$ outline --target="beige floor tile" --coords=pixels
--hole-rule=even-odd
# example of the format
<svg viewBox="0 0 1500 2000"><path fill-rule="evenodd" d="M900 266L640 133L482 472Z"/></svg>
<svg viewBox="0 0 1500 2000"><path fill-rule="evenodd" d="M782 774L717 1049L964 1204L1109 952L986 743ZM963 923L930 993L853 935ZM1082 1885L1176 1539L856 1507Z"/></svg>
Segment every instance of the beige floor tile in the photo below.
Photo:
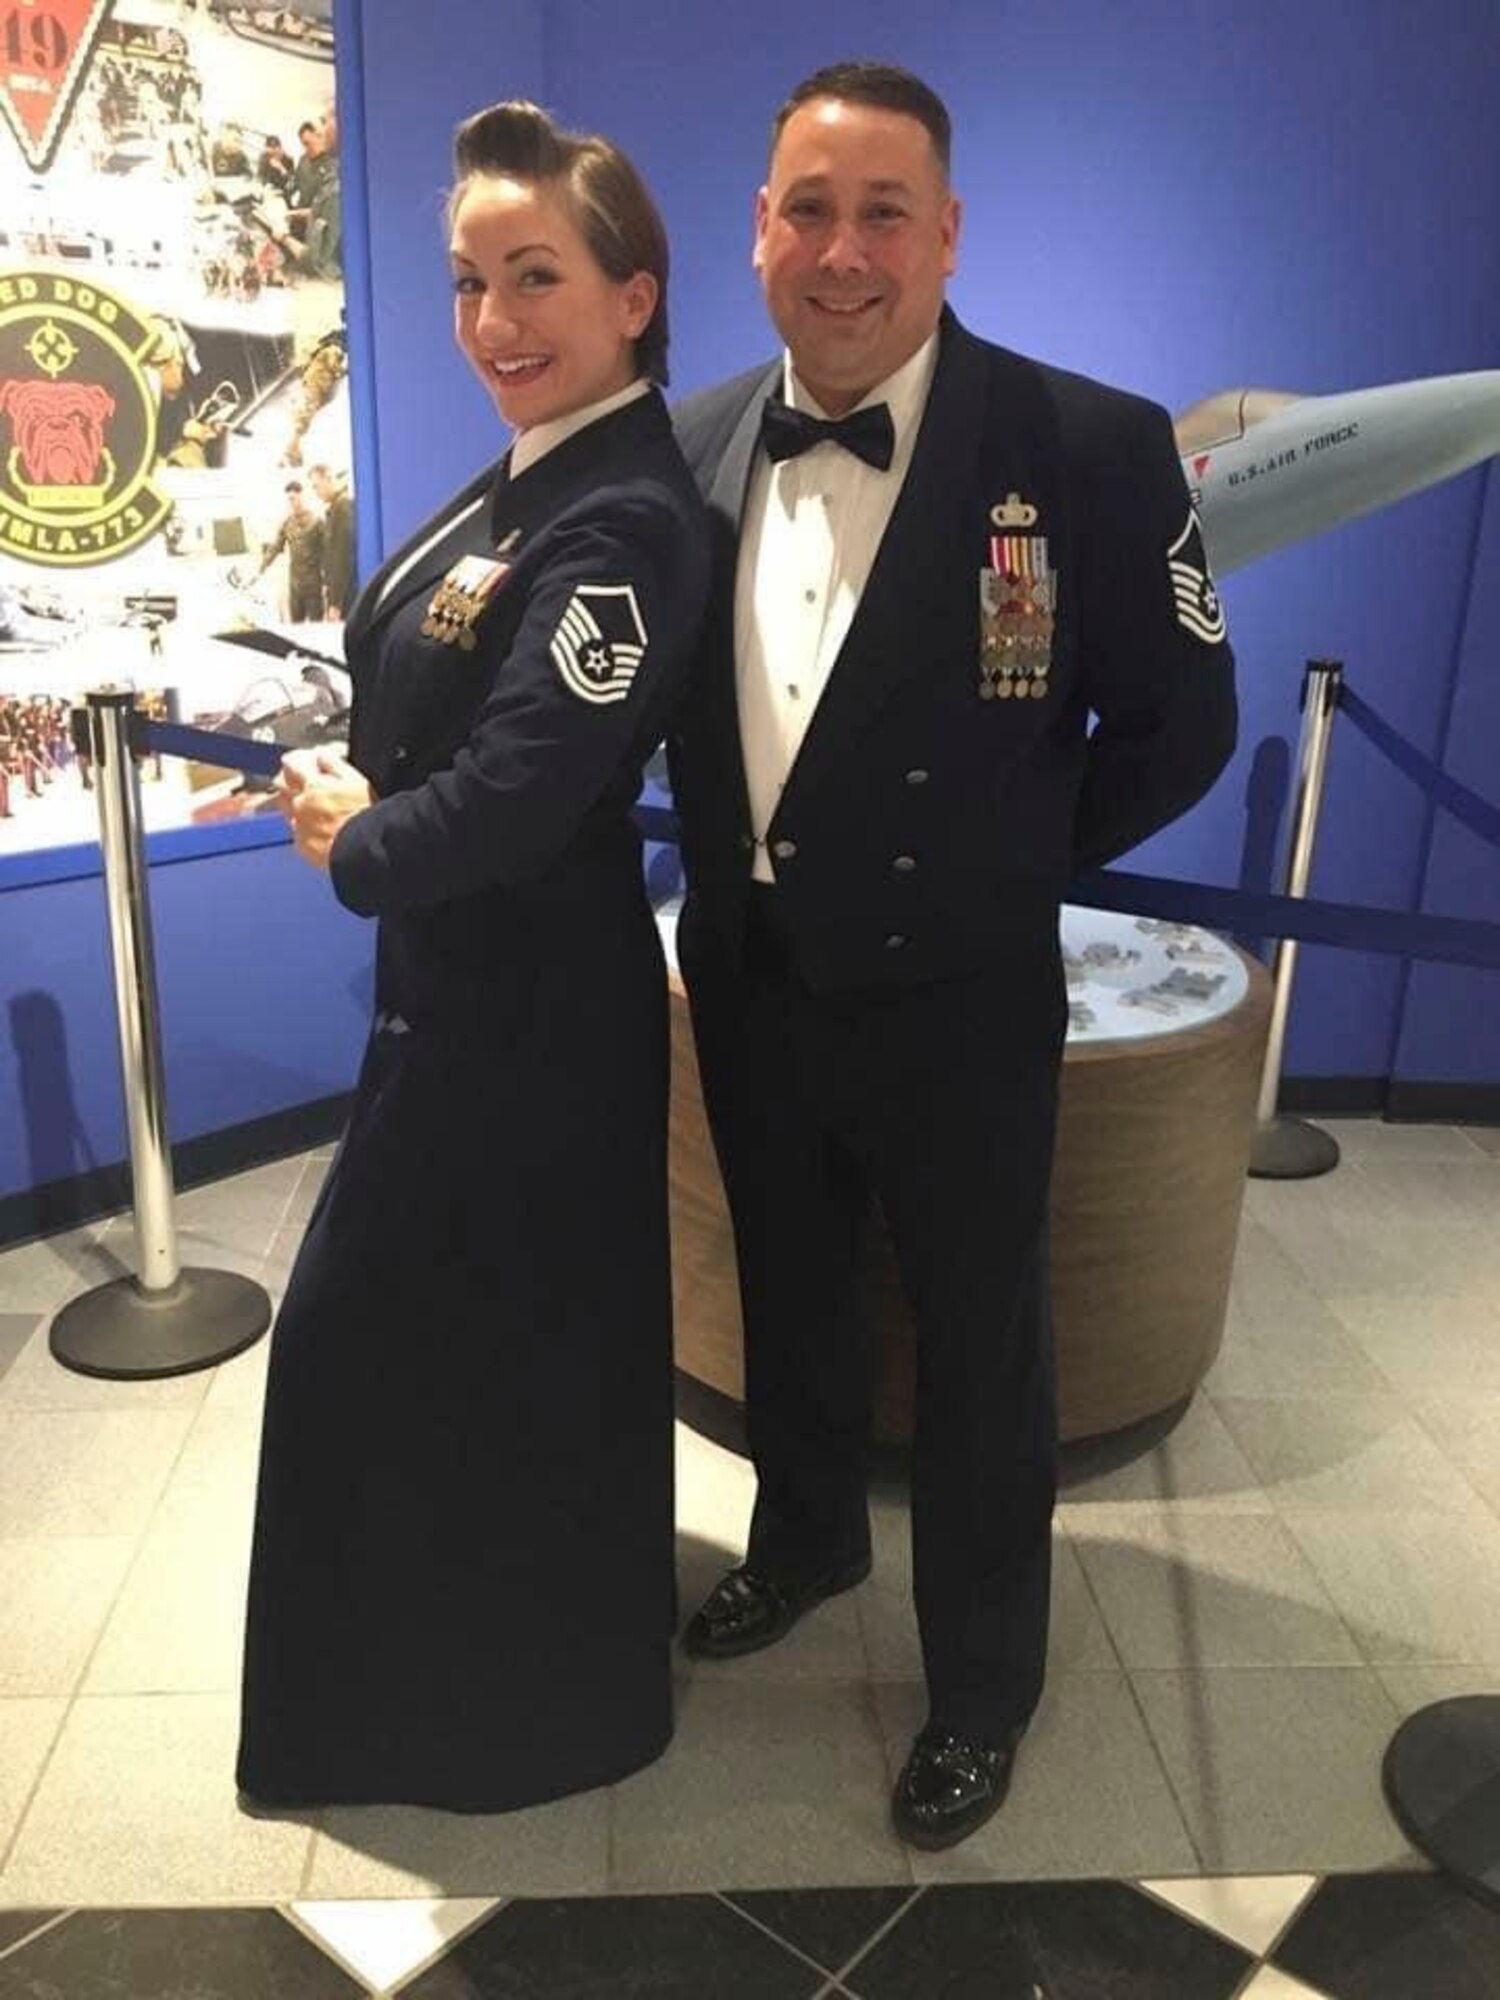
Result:
<svg viewBox="0 0 1500 2000"><path fill-rule="evenodd" d="M679 1535L690 1537L722 1552L726 1568L743 1560L755 1490L754 1473L749 1461L699 1435L683 1422L675 1425L676 1504Z"/></svg>
<svg viewBox="0 0 1500 2000"><path fill-rule="evenodd" d="M68 1702L61 1698L0 1699L0 1859L20 1822L33 1788L62 1725ZM8 1894L6 1876L0 1870L0 1905L24 1905L29 1898ZM69 1899L40 1896L33 1899L38 1907Z"/></svg>
<svg viewBox="0 0 1500 2000"><path fill-rule="evenodd" d="M1217 1398L1217 1410L1277 1506L1395 1510L1406 1508L1469 1514L1475 1505L1475 1490L1417 1422L1401 1397L1389 1394L1291 1399Z"/></svg>
<svg viewBox="0 0 1500 2000"><path fill-rule="evenodd" d="M1491 1509L1500 1514L1500 1394L1477 1394L1468 1398L1413 1399L1413 1415Z"/></svg>
<svg viewBox="0 0 1500 2000"><path fill-rule="evenodd" d="M1257 1970L1248 1984L1239 1990L1236 2000L1329 2000L1322 1990L1314 1988L1290 1976L1275 1966L1263 1966Z"/></svg>
<svg viewBox="0 0 1500 2000"><path fill-rule="evenodd" d="M1282 1517L1318 1574L1366 1659L1375 1664L1449 1664L1500 1660L1500 1525L1477 1504L1473 1517L1422 1513L1362 1513L1351 1510L1286 1509Z"/></svg>
<svg viewBox="0 0 1500 2000"><path fill-rule="evenodd" d="M1418 1165L1441 1163L1473 1165L1484 1152L1466 1129L1457 1126L1388 1122L1378 1118L1349 1119L1323 1118L1314 1121L1338 1141L1344 1160L1352 1162L1411 1162Z"/></svg>
<svg viewBox="0 0 1500 2000"><path fill-rule="evenodd" d="M613 1882L617 1889L765 1888L911 1881L906 1851L888 1824L888 1771L866 1686L797 1682L741 1684L704 1679L682 1688L675 1741L661 1760L613 1791Z"/></svg>
<svg viewBox="0 0 1500 2000"><path fill-rule="evenodd" d="M1378 1676L1403 1718L1435 1702L1469 1696L1500 1696L1500 1662L1460 1667L1414 1665L1385 1665L1376 1668Z"/></svg>
<svg viewBox="0 0 1500 2000"><path fill-rule="evenodd" d="M96 1231L91 1225L10 1247L0 1254L0 1311L50 1313L66 1299L101 1281L89 1251ZM114 1270L101 1275L118 1275Z"/></svg>
<svg viewBox="0 0 1500 2000"><path fill-rule="evenodd" d="M0 1307L0 1402L4 1401L6 1377L30 1342L35 1332L43 1323L42 1316L34 1312L10 1312Z"/></svg>
<svg viewBox="0 0 1500 2000"><path fill-rule="evenodd" d="M1225 1876L1143 1881L1139 1886L1166 1903L1259 1957L1272 1946L1316 1886L1317 1876L1304 1873L1257 1876Z"/></svg>
<svg viewBox="0 0 1500 2000"><path fill-rule="evenodd" d="M276 1160L226 1179L206 1183L177 1195L176 1211L180 1229L198 1232L246 1251L263 1254L273 1234L288 1221L306 1165L302 1155Z"/></svg>
<svg viewBox="0 0 1500 2000"><path fill-rule="evenodd" d="M0 1697L72 1694L117 1595L136 1546L132 1537L95 1537L0 1540Z"/></svg>
<svg viewBox="0 0 1500 2000"><path fill-rule="evenodd" d="M1187 1667L1281 1663L1311 1665L1362 1664L1359 1651L1315 1572L1280 1521L1265 1516L1189 1513L1181 1509L1101 1508L1074 1538L1078 1556L1121 1658L1128 1667Z"/></svg>
<svg viewBox="0 0 1500 2000"><path fill-rule="evenodd" d="M226 1694L142 1697L83 1697L75 1702L0 1881L0 1897L13 1904L158 1905L290 1900L299 1893L313 1833L306 1826L250 1819L236 1810L233 1771L238 1725L237 1701Z"/></svg>
<svg viewBox="0 0 1500 2000"><path fill-rule="evenodd" d="M13 1412L0 1407L0 1535L18 1537L139 1534L155 1506L194 1418L191 1407L162 1409Z"/></svg>
<svg viewBox="0 0 1500 2000"><path fill-rule="evenodd" d="M257 1413L262 1406L273 1337L269 1332L254 1344L217 1367L205 1401L205 1409L216 1410L225 1405L252 1406Z"/></svg>
<svg viewBox="0 0 1500 2000"><path fill-rule="evenodd" d="M136 1695L238 1691L240 1678L249 1554L248 1532L227 1534L221 1525L206 1523L192 1532L155 1529L148 1535L105 1628L83 1686L89 1695Z"/></svg>
<svg viewBox="0 0 1500 2000"><path fill-rule="evenodd" d="M1253 1469L1239 1449L1208 1398L1199 1395L1160 1444L1118 1468L1071 1480L1060 1496L1059 1515L1071 1532L1086 1533L1089 1508L1096 1505L1142 1504L1156 1507L1168 1501L1193 1510L1270 1512L1273 1507Z"/></svg>
<svg viewBox="0 0 1500 2000"><path fill-rule="evenodd" d="M179 1210L176 1235L179 1262L182 1267L232 1272L259 1281L262 1263L274 1229L261 1230L259 1222L236 1222L229 1211ZM136 1271L133 1225L126 1218L107 1226L91 1254L101 1270L120 1275Z"/></svg>
<svg viewBox="0 0 1500 2000"><path fill-rule="evenodd" d="M307 1901L291 1905L294 1922L370 1986L383 1990L410 1978L500 1906L492 1899Z"/></svg>
<svg viewBox="0 0 1500 2000"><path fill-rule="evenodd" d="M1203 1384L1211 1397L1234 1394L1261 1396L1379 1392L1388 1386L1385 1377L1266 1230L1248 1221L1242 1224L1222 1344Z"/></svg>
<svg viewBox="0 0 1500 2000"><path fill-rule="evenodd" d="M1409 1396L1500 1395L1500 1284L1485 1292L1456 1295L1439 1290L1436 1283L1430 1295L1420 1298L1392 1299L1376 1295L1351 1293L1331 1296L1330 1306L1351 1337L1396 1388Z"/></svg>
<svg viewBox="0 0 1500 2000"><path fill-rule="evenodd" d="M1474 1167L1430 1167L1408 1162L1389 1167L1351 1163L1318 1180L1293 1182L1250 1181L1246 1197L1246 1213L1269 1232L1298 1267L1310 1287L1324 1297L1365 1292L1418 1297L1438 1288L1461 1291L1500 1280L1500 1244L1485 1192L1494 1178L1483 1162ZM1461 1206L1449 1212L1424 1187L1431 1175L1445 1176Z"/></svg>
<svg viewBox="0 0 1500 2000"><path fill-rule="evenodd" d="M213 1400L212 1393L197 1414L153 1516L153 1531L191 1532L210 1529L233 1541L247 1539L253 1514L261 1423L260 1403L252 1398Z"/></svg>
<svg viewBox="0 0 1500 2000"><path fill-rule="evenodd" d="M1491 1157L1500 1157L1500 1125L1472 1125L1459 1128L1467 1140Z"/></svg>
<svg viewBox="0 0 1500 2000"><path fill-rule="evenodd" d="M41 1324L0 1382L0 1408L9 1411L60 1411L98 1409L193 1408L206 1396L213 1370L159 1379L111 1379L84 1375L62 1365L51 1355L47 1322Z"/></svg>
<svg viewBox="0 0 1500 2000"><path fill-rule="evenodd" d="M315 1899L601 1894L609 1888L609 1792L598 1790L524 1810L494 1815L456 1814L410 1807L335 1807L324 1812L305 1893Z"/></svg>
<svg viewBox="0 0 1500 2000"><path fill-rule="evenodd" d="M913 1873L919 1882L1183 1873L1197 1869L1193 1848L1123 1673L1098 1671L1053 1674L1017 1758L1010 1796L995 1817L958 1847L938 1853L912 1853ZM911 1683L885 1683L876 1690L891 1766L898 1770L925 1715L923 1689Z"/></svg>
<svg viewBox="0 0 1500 2000"><path fill-rule="evenodd" d="M1361 1161L1358 1170L1377 1200L1385 1203L1389 1213L1437 1232L1473 1230L1494 1232L1500 1225L1500 1162L1474 1148L1468 1160L1421 1160L1382 1158Z"/></svg>
<svg viewBox="0 0 1500 2000"><path fill-rule="evenodd" d="M1388 1867L1402 1861L1407 1848L1384 1806L1379 1781L1381 1757L1395 1726L1394 1707L1372 1671L1337 1667L1248 1667L1185 1673L1133 1669L1131 1680L1207 1871L1319 1873Z"/></svg>
<svg viewBox="0 0 1500 2000"><path fill-rule="evenodd" d="M331 1155L327 1157L319 1156L301 1156L302 1170L295 1185L282 1220L282 1227L303 1230L310 1218L331 1164Z"/></svg>

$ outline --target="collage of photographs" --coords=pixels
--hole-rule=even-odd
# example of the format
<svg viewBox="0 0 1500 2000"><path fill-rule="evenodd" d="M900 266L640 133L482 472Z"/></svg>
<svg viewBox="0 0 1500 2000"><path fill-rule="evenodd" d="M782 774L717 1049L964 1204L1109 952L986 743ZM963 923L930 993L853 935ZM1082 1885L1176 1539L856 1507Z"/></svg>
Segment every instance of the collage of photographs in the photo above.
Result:
<svg viewBox="0 0 1500 2000"><path fill-rule="evenodd" d="M355 539L342 268L341 188L330 0L255 9L214 0L93 0L82 33L7 43L0 62L0 530L0 855L87 841L98 831L93 797L70 740L69 709L89 686L133 686L170 720L301 747L342 734L348 687L342 668L342 620L353 593ZM149 829L204 823L264 808L264 783L212 765L153 759L142 766L144 812Z"/></svg>

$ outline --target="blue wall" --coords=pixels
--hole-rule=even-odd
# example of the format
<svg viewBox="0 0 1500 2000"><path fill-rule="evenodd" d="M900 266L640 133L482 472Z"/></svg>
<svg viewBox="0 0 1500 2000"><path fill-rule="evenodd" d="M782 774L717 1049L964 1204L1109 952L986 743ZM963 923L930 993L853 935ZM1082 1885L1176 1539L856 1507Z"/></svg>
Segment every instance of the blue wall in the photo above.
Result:
<svg viewBox="0 0 1500 2000"><path fill-rule="evenodd" d="M750 208L772 110L797 77L844 54L904 61L940 89L955 116L955 181L967 207L953 302L969 324L999 341L1151 394L1174 411L1219 388L1249 384L1318 393L1495 365L1500 337L1500 184L1493 171L1494 86L1500 74L1500 12L1487 0L1443 0L1414 17L1405 1L1183 5L1177 0L1069 0L1044 8L959 0L923 7L769 0L748 27L726 30L717 11L680 3L626 11L576 3L549 9L548 74L557 108L574 121L604 125L637 159L663 201L676 257L674 383L686 390L760 358L770 344L748 257ZM1341 657L1364 695L1430 755L1440 753L1456 675L1494 685L1496 648L1458 648L1473 559L1500 560L1500 535L1476 535L1484 474L1476 473L1248 569L1225 584L1243 694L1242 751L1208 802L1139 852L1140 864L1218 882L1238 879L1249 766L1262 740L1295 737L1302 661L1311 654ZM1345 731L1333 758L1314 889L1333 897L1407 910L1423 895L1425 815L1418 797ZM1398 962L1304 950L1286 1064L1288 1074L1385 1077L1398 1041L1403 974ZM1495 1049L1448 1024L1439 1075L1496 1080ZM1483 999L1479 974L1446 976L1459 1021ZM1443 878L1429 907L1482 914L1457 881Z"/></svg>
<svg viewBox="0 0 1500 2000"><path fill-rule="evenodd" d="M500 444L487 401L452 352L440 218L452 124L498 95L534 94L572 122L606 128L631 151L660 197L674 243L673 388L687 391L769 353L770 339L749 262L750 216L772 109L793 80L849 53L886 56L921 70L951 103L966 218L954 304L990 337L1152 394L1174 411L1218 388L1251 384L1316 393L1495 365L1500 341L1500 199L1491 141L1500 16L1490 0L1435 0L1415 20L1405 0L1257 5L1055 0L1050 8L945 0L918 10L892 0L767 0L748 18L678 0L626 9L578 0L447 0L440 12L401 0L340 0L342 114L351 215L350 331L367 399L356 434L364 548L394 545ZM1302 659L1331 653L1393 725L1492 798L1500 708L1500 499L1479 471L1241 572L1225 584L1244 690L1243 750L1210 800L1141 855L1161 870L1232 882L1240 870L1246 784L1257 745L1294 736ZM207 1132L346 1087L364 1028L370 929L339 913L322 881L275 847L153 869L174 1135ZM0 1195L122 1156L124 1141L97 881L6 891L0 878ZM1494 1082L1500 1075L1500 994L1487 976L1308 950L1302 954L1288 1073ZM1314 887L1335 898L1500 918L1500 869L1469 835L1430 822L1412 791L1346 729L1336 742Z"/></svg>
<svg viewBox="0 0 1500 2000"><path fill-rule="evenodd" d="M659 196L673 244L673 390L682 393L762 358L772 345L749 259L751 209L773 109L800 74L850 52L906 62L940 89L955 116L955 177L967 209L953 303L974 328L1016 347L1144 391L1176 411L1216 389L1249 384L1316 394L1495 365L1500 333L1500 187L1491 169L1494 80L1500 75L1500 13L1486 0L1446 0L1424 10L1419 35L1402 0L1322 7L1279 0L1258 7L1068 0L1046 9L954 0L927 7L767 0L746 26L685 0L632 9L554 0L524 55L540 63L543 99L569 122L606 129L631 152ZM1243 686L1242 751L1208 802L1140 852L1140 864L1213 881L1239 879L1250 766L1262 743L1295 739L1302 663L1311 655L1343 658L1352 683L1427 754L1442 755L1462 685L1486 681L1482 632L1460 647L1469 595L1500 559L1500 535L1479 528L1485 474L1479 471L1250 568L1225 584ZM491 449L485 405L456 358L440 352L447 305L437 239L412 234L409 185L441 186L453 113L518 85L486 63L489 10L454 6L442 75L461 79L457 95L406 92L401 174L372 158L375 203L377 355L383 367L404 336L419 394L421 439L398 451L382 414L382 493L389 539L404 531ZM1334 750L1314 888L1330 897L1388 907L1483 914L1446 862L1419 797L1346 730ZM1286 1066L1290 1075L1387 1077L1399 1056L1404 1075L1496 1080L1494 1049L1447 1028L1438 1068L1422 1069L1431 1045L1400 1036L1406 973L1398 962L1312 948L1303 952ZM1483 998L1480 974L1419 975L1413 996L1437 978L1462 1016ZM394 0L364 0L367 21L394 11Z"/></svg>

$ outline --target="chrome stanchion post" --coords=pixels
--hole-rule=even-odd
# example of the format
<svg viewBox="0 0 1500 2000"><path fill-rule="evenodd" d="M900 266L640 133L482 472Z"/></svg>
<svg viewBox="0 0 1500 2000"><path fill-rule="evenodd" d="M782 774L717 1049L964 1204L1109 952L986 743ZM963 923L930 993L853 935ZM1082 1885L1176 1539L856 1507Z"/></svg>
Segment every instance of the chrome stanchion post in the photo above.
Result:
<svg viewBox="0 0 1500 2000"><path fill-rule="evenodd" d="M1319 1127L1277 1112L1282 1059L1298 950L1296 939L1278 940L1272 962L1273 1000L1248 1172L1254 1177L1303 1178L1326 1173L1339 1163L1338 1141ZM1283 893L1290 898L1304 898L1309 881L1333 721L1342 691L1342 665L1338 661L1308 661L1303 688L1303 714L1292 834Z"/></svg>
<svg viewBox="0 0 1500 2000"><path fill-rule="evenodd" d="M140 785L128 738L134 697L128 692L98 691L87 696L92 759L97 776L105 891L111 944L131 1162L138 1282L145 1291L169 1291L179 1279L170 1150L165 1121L165 1093L153 945L147 894Z"/></svg>
<svg viewBox="0 0 1500 2000"><path fill-rule="evenodd" d="M272 1309L265 1288L235 1273L180 1267L173 1210L173 1187L139 780L130 745L136 698L129 692L104 688L86 695L88 746L98 803L132 1177L137 1273L95 1288L64 1306L50 1327L50 1350L62 1364L85 1374L125 1378L173 1375L212 1365L251 1344L268 1326Z"/></svg>

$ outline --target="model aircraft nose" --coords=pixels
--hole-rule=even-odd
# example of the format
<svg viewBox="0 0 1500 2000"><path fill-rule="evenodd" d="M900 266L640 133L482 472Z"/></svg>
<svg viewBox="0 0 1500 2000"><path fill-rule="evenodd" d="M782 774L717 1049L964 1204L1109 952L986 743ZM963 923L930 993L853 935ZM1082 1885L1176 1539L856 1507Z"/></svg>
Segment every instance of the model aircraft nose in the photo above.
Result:
<svg viewBox="0 0 1500 2000"><path fill-rule="evenodd" d="M1500 373L1499 369L1432 378L1325 396L1297 397L1273 390L1228 390L1194 405L1174 420L1178 444L1214 571L1221 576L1260 555L1333 527L1458 473L1500 451Z"/></svg>

